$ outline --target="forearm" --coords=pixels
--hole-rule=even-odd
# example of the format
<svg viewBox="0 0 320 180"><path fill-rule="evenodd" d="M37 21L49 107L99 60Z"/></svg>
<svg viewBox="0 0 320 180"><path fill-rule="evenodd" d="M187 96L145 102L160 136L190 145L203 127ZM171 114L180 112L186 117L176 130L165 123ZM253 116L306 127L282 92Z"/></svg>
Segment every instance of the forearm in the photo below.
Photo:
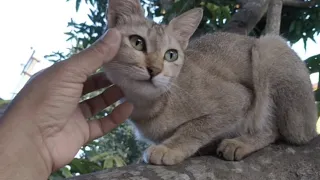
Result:
<svg viewBox="0 0 320 180"><path fill-rule="evenodd" d="M20 130L24 129L14 127L15 124L1 123L0 126L0 179L13 180L46 180L50 173L47 166L44 161L43 158L39 152L38 146L35 145L35 141L26 133ZM20 129L19 131L15 131L15 129Z"/></svg>

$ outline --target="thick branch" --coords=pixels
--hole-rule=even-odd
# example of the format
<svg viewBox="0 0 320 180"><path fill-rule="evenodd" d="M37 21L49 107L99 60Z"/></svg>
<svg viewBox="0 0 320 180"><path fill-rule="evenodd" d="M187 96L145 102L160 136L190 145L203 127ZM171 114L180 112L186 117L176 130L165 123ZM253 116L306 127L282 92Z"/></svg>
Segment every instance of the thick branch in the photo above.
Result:
<svg viewBox="0 0 320 180"><path fill-rule="evenodd" d="M282 4L283 6L282 0L271 0L269 6L267 14L266 30L266 34L272 34L279 35L280 31L281 20Z"/></svg>
<svg viewBox="0 0 320 180"><path fill-rule="evenodd" d="M291 6L301 8L306 8L314 6L316 4L316 0L305 1L301 0L283 0L283 4L289 6Z"/></svg>
<svg viewBox="0 0 320 180"><path fill-rule="evenodd" d="M170 9L172 5L173 2L174 4L174 0L160 0L161 9L162 8L166 10Z"/></svg>
<svg viewBox="0 0 320 180"><path fill-rule="evenodd" d="M305 146L300 146L296 147L283 144L272 145L252 154L243 160L242 161L234 162L222 160L215 157L201 157L191 158L178 165L165 167L164 166L138 165L133 165L121 168L117 168L72 178L72 180L122 180L126 179L135 180L202 180L225 180L227 179L246 180L320 180L320 136Z"/></svg>
<svg viewBox="0 0 320 180"><path fill-rule="evenodd" d="M224 32L228 32L246 35L251 32L251 31L260 20L267 10L268 6L269 0L250 0L252 1L246 0L237 1L240 2L242 7L238 12L233 15L231 19L223 29Z"/></svg>

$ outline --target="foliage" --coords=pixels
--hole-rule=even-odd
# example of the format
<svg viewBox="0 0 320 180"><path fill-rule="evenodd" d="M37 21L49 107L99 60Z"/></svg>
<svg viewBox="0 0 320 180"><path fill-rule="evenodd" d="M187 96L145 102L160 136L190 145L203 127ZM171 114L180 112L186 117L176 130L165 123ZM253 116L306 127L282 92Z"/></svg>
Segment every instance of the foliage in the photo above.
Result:
<svg viewBox="0 0 320 180"><path fill-rule="evenodd" d="M10 100L4 100L0 99L0 108L5 105L9 104L10 102Z"/></svg>
<svg viewBox="0 0 320 180"><path fill-rule="evenodd" d="M135 140L133 134L131 127L126 123L105 136L88 144L81 149L83 152L79 158L75 158L69 165L52 174L51 179L58 179L64 177L70 177L79 174L83 174L96 171L103 169L122 166L133 163L139 158L146 145ZM204 17L195 34L198 35L203 33L216 31L224 27L239 7L235 0L190 0L186 1L180 0L175 0L169 8L165 9L161 7L160 0L141 0L141 3L145 9L145 15L151 19L156 19L163 23L167 23L174 17L194 7L202 7L204 10ZM86 22L75 22L72 18L68 24L72 31L65 33L68 37L67 41L73 44L67 53L58 51L45 57L48 59L55 62L63 60L93 44L106 30L107 24L105 16L105 12L107 5L107 0L75 0L76 4L76 11L81 6L85 4L90 5L90 12L88 15L89 20ZM281 33L291 44L295 43L301 39L305 42L305 49L307 39L313 40L313 35L318 35L320 31L320 17L319 0L315 8L304 8L284 7L282 15ZM306 59L306 66L310 69L310 73L319 72L320 68L319 55ZM260 36L263 32L266 21L263 17L250 35L255 36ZM111 111L113 107L110 107L99 114L95 117L100 117ZM320 90L316 91L317 100L320 100ZM85 98L98 95L94 93Z"/></svg>
<svg viewBox="0 0 320 180"><path fill-rule="evenodd" d="M320 54L312 56L305 60L305 62L309 70L310 74L320 72L320 59ZM316 91L315 92L316 101L320 101L320 73L319 74L319 80Z"/></svg>

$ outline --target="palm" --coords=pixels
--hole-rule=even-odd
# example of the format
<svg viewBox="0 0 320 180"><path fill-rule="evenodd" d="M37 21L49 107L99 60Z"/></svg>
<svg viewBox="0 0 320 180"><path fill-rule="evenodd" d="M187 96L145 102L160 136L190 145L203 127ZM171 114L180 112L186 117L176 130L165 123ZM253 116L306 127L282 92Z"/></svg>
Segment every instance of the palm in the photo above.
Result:
<svg viewBox="0 0 320 180"><path fill-rule="evenodd" d="M89 78L84 84L83 89L81 84L73 83L67 83L66 79L57 81L60 82L65 82L63 85L60 83L55 84L56 88L54 94L60 94L58 95L47 99L48 104L44 108L48 110L50 119L47 119L41 126L44 141L48 152L54 163L53 169L56 170L72 160L78 151L84 144L105 134L122 122L128 117L132 109L126 103L119 106L108 116L97 120L87 121L87 119L117 101L123 96L119 88L112 86L100 95L88 100L78 103L80 96L101 88L111 85L103 73L98 73ZM71 87L65 93L58 87Z"/></svg>
<svg viewBox="0 0 320 180"><path fill-rule="evenodd" d="M71 161L83 144L85 144L89 139L90 132L89 131L89 126L87 122L80 109L81 108L77 108L74 114L70 118L65 120L66 123L61 130L54 135L45 139L45 143L52 158L53 162L55 162L53 169L55 170Z"/></svg>

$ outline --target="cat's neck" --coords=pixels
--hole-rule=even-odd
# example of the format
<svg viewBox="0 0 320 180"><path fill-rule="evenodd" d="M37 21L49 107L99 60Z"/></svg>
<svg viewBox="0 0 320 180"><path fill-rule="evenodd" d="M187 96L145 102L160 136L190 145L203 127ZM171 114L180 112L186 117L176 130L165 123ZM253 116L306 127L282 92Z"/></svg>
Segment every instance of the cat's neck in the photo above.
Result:
<svg viewBox="0 0 320 180"><path fill-rule="evenodd" d="M133 119L139 119L143 118L144 119L148 119L160 112L166 102L169 95L170 94L165 94L158 96L151 97L149 96L147 97L140 93L136 93L133 91L127 90L129 91L124 90L125 97L127 101L133 104L134 108L133 114L132 115Z"/></svg>
<svg viewBox="0 0 320 180"><path fill-rule="evenodd" d="M157 102L162 97L154 97L146 96L143 94L139 93L129 90L123 90L123 91L125 95L126 100L134 105L134 106L139 107L149 107Z"/></svg>

